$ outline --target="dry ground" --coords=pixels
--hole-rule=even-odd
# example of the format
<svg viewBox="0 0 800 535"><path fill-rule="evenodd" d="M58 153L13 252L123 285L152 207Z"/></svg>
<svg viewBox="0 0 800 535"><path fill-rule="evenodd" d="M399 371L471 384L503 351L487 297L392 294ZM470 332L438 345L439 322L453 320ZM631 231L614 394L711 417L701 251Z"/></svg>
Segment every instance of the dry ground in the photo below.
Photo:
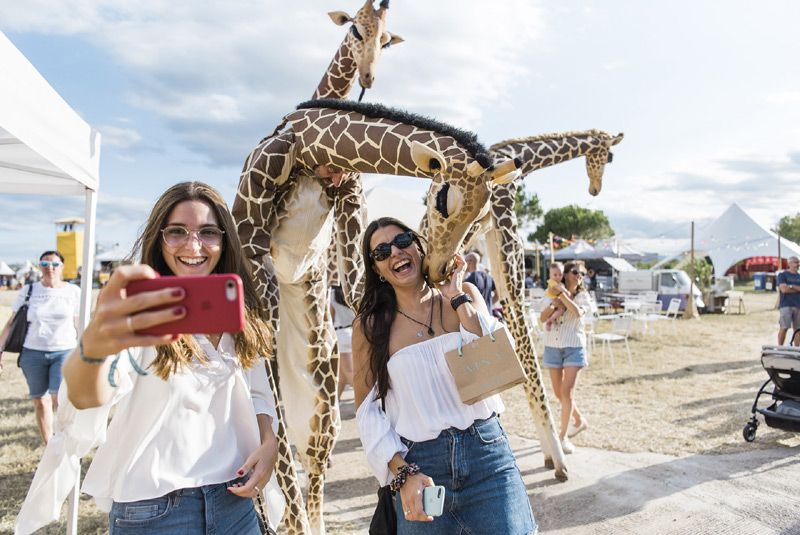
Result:
<svg viewBox="0 0 800 535"><path fill-rule="evenodd" d="M750 294L746 296L747 314L740 316L705 315L700 319L656 326L656 331L632 340L633 365L628 364L623 346L615 346L616 368L612 370L609 358L601 359L598 351L592 356L590 366L582 375L577 392L578 403L590 422L590 429L574 439L576 445L622 452L649 452L653 454L688 455L700 453L728 454L767 448L785 449L800 444L794 435L760 426L755 444L745 444L740 431L748 418L756 390L767 377L759 362L760 345L775 343L777 312L773 309L775 294ZM9 533L42 450L22 375L7 354L0 390L0 503L0 533ZM356 438L345 438L338 445L325 497L330 505L352 503L362 517L350 519L333 508L326 516L330 533L363 533L363 515L369 515L375 483L371 477L352 477L350 462L364 462ZM503 418L504 426L512 436L535 438L526 402L521 387L503 394L508 409ZM104 533L106 519L95 509L92 500L82 499L81 504L80 533ZM0 294L0 321L6 321L10 296L4 292ZM347 426L352 427L352 402L342 407ZM516 453L522 455L535 444L520 438L515 441L526 445ZM63 524L46 529L42 533L64 533Z"/></svg>

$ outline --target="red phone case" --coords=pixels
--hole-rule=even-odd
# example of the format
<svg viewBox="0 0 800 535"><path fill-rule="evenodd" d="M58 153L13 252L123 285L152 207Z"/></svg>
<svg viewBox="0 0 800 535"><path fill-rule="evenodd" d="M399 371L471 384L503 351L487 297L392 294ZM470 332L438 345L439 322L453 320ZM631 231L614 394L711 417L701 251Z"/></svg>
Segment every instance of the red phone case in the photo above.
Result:
<svg viewBox="0 0 800 535"><path fill-rule="evenodd" d="M126 290L128 297L142 292L182 286L186 293L183 302L153 309L157 310L181 305L186 307L188 313L182 319L137 331L138 334L160 335L165 334L188 334L235 333L243 330L245 319L242 280L235 274L215 274L206 276L190 276L180 277L166 276L157 278L132 281L127 286Z"/></svg>

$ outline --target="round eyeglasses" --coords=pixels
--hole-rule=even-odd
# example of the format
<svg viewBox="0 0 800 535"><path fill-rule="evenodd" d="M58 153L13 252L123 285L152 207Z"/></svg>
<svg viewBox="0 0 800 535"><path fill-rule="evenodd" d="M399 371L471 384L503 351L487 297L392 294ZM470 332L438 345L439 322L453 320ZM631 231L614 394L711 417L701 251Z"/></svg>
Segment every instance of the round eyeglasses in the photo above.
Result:
<svg viewBox="0 0 800 535"><path fill-rule="evenodd" d="M219 246L222 242L224 231L216 227L204 227L200 229L192 230L182 226L170 225L161 230L164 242L171 247L178 247L182 246L188 242L193 233L201 243L209 247L214 247Z"/></svg>

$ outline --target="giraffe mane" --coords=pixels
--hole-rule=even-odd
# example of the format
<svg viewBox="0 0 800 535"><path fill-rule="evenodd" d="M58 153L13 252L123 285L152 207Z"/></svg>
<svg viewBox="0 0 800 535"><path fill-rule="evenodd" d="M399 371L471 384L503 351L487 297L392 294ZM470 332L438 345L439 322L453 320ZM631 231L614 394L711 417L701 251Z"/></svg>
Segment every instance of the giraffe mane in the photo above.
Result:
<svg viewBox="0 0 800 535"><path fill-rule="evenodd" d="M327 108L360 113L368 117L378 119L385 119L431 131L444 136L452 137L473 157L485 168L491 167L492 160L485 146L478 141L476 134L450 125L432 118L410 112L373 103L361 103L347 100L325 99L305 101L298 105L295 109Z"/></svg>
<svg viewBox="0 0 800 535"><path fill-rule="evenodd" d="M609 137L611 136L602 130L594 129L589 129L591 130L562 132L556 133L550 133L526 137L513 138L501 141L490 146L489 151L495 151L507 145L517 143L526 143L551 139L555 138L572 137L579 137L591 135L601 137Z"/></svg>

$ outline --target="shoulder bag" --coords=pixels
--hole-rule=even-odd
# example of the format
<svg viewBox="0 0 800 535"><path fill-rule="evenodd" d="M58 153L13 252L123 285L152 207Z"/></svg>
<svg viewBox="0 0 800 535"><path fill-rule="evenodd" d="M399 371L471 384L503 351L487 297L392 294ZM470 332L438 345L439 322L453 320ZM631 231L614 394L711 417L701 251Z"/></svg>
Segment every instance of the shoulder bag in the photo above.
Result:
<svg viewBox="0 0 800 535"><path fill-rule="evenodd" d="M2 350L14 353L21 353L28 329L29 325L27 317L29 302L32 291L32 284L29 284L27 293L23 305L16 311L9 333L4 346ZM18 356L17 363L19 367L20 362Z"/></svg>
<svg viewBox="0 0 800 535"><path fill-rule="evenodd" d="M394 494L389 485L378 488L378 502L368 530L369 535L396 535L397 531L397 520L395 506ZM385 413L385 399L381 399L382 408Z"/></svg>

